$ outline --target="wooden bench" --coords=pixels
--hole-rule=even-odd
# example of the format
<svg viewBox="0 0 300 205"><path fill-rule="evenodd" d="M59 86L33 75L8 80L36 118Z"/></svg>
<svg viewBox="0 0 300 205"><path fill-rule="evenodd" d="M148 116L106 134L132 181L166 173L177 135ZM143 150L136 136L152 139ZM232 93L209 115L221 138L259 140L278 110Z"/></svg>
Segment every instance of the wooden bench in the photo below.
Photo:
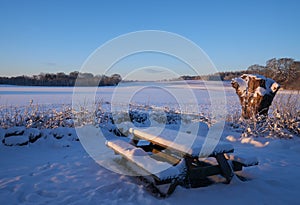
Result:
<svg viewBox="0 0 300 205"><path fill-rule="evenodd" d="M231 162L233 167L234 171L241 171L243 167L247 167L254 166L259 164L258 159L255 157L244 156L240 154L225 154L225 158Z"/></svg>
<svg viewBox="0 0 300 205"><path fill-rule="evenodd" d="M220 175L225 178L225 183L229 183L234 175L234 171L240 171L243 167L252 166L258 164L257 160L247 160L232 154L235 150L231 144L222 142L210 142L212 147L203 153L203 147L206 142L204 137L194 135L180 132L173 130L165 129L161 132L159 128L152 127L145 129L135 129L131 128L129 131L132 135L132 139L130 143L118 139L106 141L106 145L127 160L139 167L145 173L153 178L155 185L169 184L169 188L161 195L165 196L170 195L175 189L178 184L187 188L194 187L198 187L202 185L204 180L209 176ZM148 143L140 143L144 141Z"/></svg>
<svg viewBox="0 0 300 205"><path fill-rule="evenodd" d="M106 145L111 148L115 151L115 153L119 154L123 157L130 162L134 163L139 169L133 169L136 175L136 176L147 177L148 175L152 177L152 179L147 178L148 182L153 183L153 184L162 197L169 195L174 191L180 180L180 178L183 178L183 170L182 172L183 167L179 165L173 166L166 162L157 160L147 153L144 149L134 146L123 140L115 139L117 140L110 140L106 141ZM169 185L165 190L161 190L157 187L160 185L163 185L168 183Z"/></svg>

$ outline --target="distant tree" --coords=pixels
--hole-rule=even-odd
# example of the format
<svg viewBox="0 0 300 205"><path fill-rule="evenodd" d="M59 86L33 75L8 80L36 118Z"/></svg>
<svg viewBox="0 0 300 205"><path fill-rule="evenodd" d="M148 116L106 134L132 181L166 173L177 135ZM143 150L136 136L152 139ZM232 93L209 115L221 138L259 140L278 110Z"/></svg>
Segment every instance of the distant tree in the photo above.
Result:
<svg viewBox="0 0 300 205"><path fill-rule="evenodd" d="M122 79L119 74L114 74L110 77L103 75L97 75L95 76L91 73L81 73L77 71L74 71L67 74L63 72L59 72L55 74L53 73L40 73L39 75L27 76L21 75L23 76L9 77L11 78L5 77L0 77L0 84L24 85L37 86L37 85L42 86L74 86L76 81L77 81L76 85L81 86L100 86L117 85Z"/></svg>
<svg viewBox="0 0 300 205"><path fill-rule="evenodd" d="M79 73L78 77L81 78L86 78L84 79L92 78L95 76L91 73Z"/></svg>
<svg viewBox="0 0 300 205"><path fill-rule="evenodd" d="M78 71L74 71L69 73L69 78L74 79L76 79L78 77L79 73Z"/></svg>
<svg viewBox="0 0 300 205"><path fill-rule="evenodd" d="M111 75L110 79L111 77L111 84L114 85L118 85L120 81L121 83L122 79L120 75L118 74L115 74Z"/></svg>

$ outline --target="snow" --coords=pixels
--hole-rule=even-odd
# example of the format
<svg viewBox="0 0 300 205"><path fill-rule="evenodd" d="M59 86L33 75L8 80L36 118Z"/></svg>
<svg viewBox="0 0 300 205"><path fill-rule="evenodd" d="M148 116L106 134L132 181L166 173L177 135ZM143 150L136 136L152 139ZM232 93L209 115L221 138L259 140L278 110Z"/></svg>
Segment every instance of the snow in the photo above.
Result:
<svg viewBox="0 0 300 205"><path fill-rule="evenodd" d="M256 88L256 89L254 93L254 97L257 97L257 95L264 96L266 93L266 89L261 87L260 87Z"/></svg>
<svg viewBox="0 0 300 205"><path fill-rule="evenodd" d="M300 153L300 140L297 136L288 140L284 139L255 137L242 138L239 130L226 125L222 135L222 140L226 141L232 145L237 156L248 159L254 157L259 161L259 165L245 168L240 174L250 180L244 182L235 177L229 185L221 183L221 179L217 176L213 178L215 183L206 187L188 189L178 186L173 194L165 199L159 199L151 195L144 187L131 177L118 174L108 170L100 165L87 153L82 144L78 141L78 137L74 128L42 129L40 137L34 142L30 142L28 136L39 136L39 130L16 127L5 129L0 128L0 137L1 141L15 138L28 140L28 144L23 146L15 146L18 142L12 142L13 146L7 146L0 142L0 204L7 204L11 205L20 204L26 205L35 204L63 204L79 205L84 204L125 204L165 205L182 204L275 204L298 204L300 185L299 181L300 165L299 157ZM72 92L66 88L53 92L40 95L34 92L29 95L17 93L19 86L0 87L1 92L0 105L12 105L25 106L32 99L36 102L57 106L59 103L68 104ZM201 110L209 107L207 95L201 86L196 83L192 87L198 99ZM240 107L234 89L225 86L227 100L230 106L228 109L235 113ZM150 98L150 105L153 99L162 99L155 106L172 105L169 99L157 96L149 91L146 98L137 96L136 101L142 103ZM109 101L113 87L103 88L103 99ZM175 89L182 89L185 85L177 84L166 85ZM32 89L44 92L46 88L21 88L25 90ZM64 89L68 90L68 94L62 94ZM138 154L139 149L131 154ZM124 92L129 88L123 87ZM95 142L95 149L99 146ZM122 128L127 129L125 124ZM55 92L59 92L58 97Z"/></svg>
<svg viewBox="0 0 300 205"><path fill-rule="evenodd" d="M25 135L26 133L29 137L29 141L33 142L37 140L37 139L41 137L41 131L39 129L35 128L30 128L32 129L26 129L25 131Z"/></svg>
<svg viewBox="0 0 300 205"><path fill-rule="evenodd" d="M262 79L265 80L265 84L266 88L258 87L255 91L254 95L255 97L258 95L263 96L266 94L270 94L276 92L280 86L280 85L273 80L274 79L267 78L261 75L247 74L243 74L242 76L238 78L235 78L231 81L238 83L239 86L238 89L241 93L245 93L247 90L248 86L249 78L253 78L258 80ZM243 97L243 94L242 95Z"/></svg>
<svg viewBox="0 0 300 205"><path fill-rule="evenodd" d="M168 129L161 130L160 128L156 127L151 127L144 130L130 128L129 132L143 139L157 142L159 144L165 147L185 153L189 153L192 156L198 156L201 158L220 153L225 153L230 152L234 149L232 144L216 141L215 144L210 144L213 148L210 153L205 153L208 155L200 155L202 149L205 143L206 138L202 136L184 133Z"/></svg>
<svg viewBox="0 0 300 205"><path fill-rule="evenodd" d="M239 151L241 156L256 156L259 162L258 166L244 168L243 175L251 179L250 181L242 182L236 178L228 185L217 183L211 186L192 189L186 189L179 186L169 198L163 199L158 199L149 194L145 189L129 177L119 175L109 171L95 163L78 141L72 141L69 148L57 145L59 141L53 137L41 138L34 143L21 147L17 146L9 147L0 145L0 195L0 204L117 204L185 204L199 204L199 201L214 204L297 204L299 187L298 178L300 171L300 163L298 159L300 152L300 139L286 140L270 140L269 146L261 147L256 147L250 144L242 144L239 140L232 142L235 149ZM238 134L226 129L224 136L229 135L238 139Z"/></svg>
<svg viewBox="0 0 300 205"><path fill-rule="evenodd" d="M20 146L28 144L30 142L34 142L41 137L41 131L35 128L26 129L25 127L21 126L19 127L12 127L6 130L5 133L3 130L3 138L2 140L3 144L7 145L8 146L14 146L18 145Z"/></svg>
<svg viewBox="0 0 300 205"><path fill-rule="evenodd" d="M246 92L248 86L247 81L241 78L235 78L233 81L237 82L239 86L238 88L239 92L244 93Z"/></svg>
<svg viewBox="0 0 300 205"><path fill-rule="evenodd" d="M272 86L268 85L268 86L271 90L273 93L277 90L278 90L278 88L280 85L278 83L274 82L270 85ZM267 83L270 84L270 82Z"/></svg>
<svg viewBox="0 0 300 205"><path fill-rule="evenodd" d="M25 129L25 127L21 126L17 126L19 127L12 127L8 129L5 133L5 136L18 135L22 135L24 133Z"/></svg>
<svg viewBox="0 0 300 205"><path fill-rule="evenodd" d="M169 164L164 162L160 162L152 158L143 150L121 140L109 140L111 141L106 141L107 146L111 147L112 148L119 153L120 153L128 159L136 164L140 167L141 167L149 173L154 175L158 177L159 179L163 180L165 179L178 177L180 174L180 170L175 167Z"/></svg>
<svg viewBox="0 0 300 205"><path fill-rule="evenodd" d="M9 146L18 145L23 145L28 143L29 139L27 135L23 135L19 136L18 135L16 136L12 136L5 138L3 142L4 144Z"/></svg>
<svg viewBox="0 0 300 205"><path fill-rule="evenodd" d="M227 158L228 159L234 161L240 162L241 163L245 166L248 166L257 165L259 162L257 158L258 157L246 155L229 154L227 154L227 155L226 154Z"/></svg>
<svg viewBox="0 0 300 205"><path fill-rule="evenodd" d="M205 84L201 81L192 81L187 83L180 81L171 82L147 82L125 83L121 83L118 87L118 99L113 98L113 94L115 91L115 87L108 86L106 87L101 87L97 89L95 99L110 104L114 99L114 103L120 103L120 105L124 104L124 99L127 99L129 94L135 93L131 101L133 103L147 105L155 105L159 107L168 106L179 106L173 94L186 94L188 89L192 89L195 93L197 99L201 104L205 104L209 103L209 95L206 89L206 85L210 85L211 89L217 92L222 92L223 89L231 91L230 82L224 82L224 88L218 87L213 85L218 85L218 83L208 81ZM31 101L35 104L51 106L66 104L64 105L72 104L73 87L50 87L28 86L15 86L1 87L0 85L0 104L9 106L13 105L22 106L28 105ZM94 97L94 87L77 87L76 90L79 98L84 97L90 100L90 95ZM190 103L191 99L183 99L186 104ZM200 91L201 95L198 95ZM163 97L156 97L161 96Z"/></svg>

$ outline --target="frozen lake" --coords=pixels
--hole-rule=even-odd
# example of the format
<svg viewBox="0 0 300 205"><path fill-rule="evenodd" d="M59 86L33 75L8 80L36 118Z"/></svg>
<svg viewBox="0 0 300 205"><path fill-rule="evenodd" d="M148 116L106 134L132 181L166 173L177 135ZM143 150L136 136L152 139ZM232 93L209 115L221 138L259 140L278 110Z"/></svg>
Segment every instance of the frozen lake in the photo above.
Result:
<svg viewBox="0 0 300 205"><path fill-rule="evenodd" d="M128 82L119 84L119 86L113 87L109 86L96 88L92 87L81 87L75 89L75 93L80 96L81 99L90 98L94 98L98 101L107 102L111 102L112 100L116 103L122 103L129 98L131 103L150 105L167 106L177 104L179 100L183 103L190 103L192 99L188 96L190 94L194 95L199 105L200 104L211 104L211 99L207 89L215 96L223 96L224 91L228 100L237 100L234 90L230 85L230 82L224 82L224 86L220 86L220 84L211 81L207 82L199 81L174 81L172 82ZM21 106L28 105L31 100L35 104L45 105L49 104L53 105L56 104L72 104L72 99L74 91L74 87L58 87L26 86L2 86L0 88L0 104L8 106ZM213 97L214 101L217 97Z"/></svg>

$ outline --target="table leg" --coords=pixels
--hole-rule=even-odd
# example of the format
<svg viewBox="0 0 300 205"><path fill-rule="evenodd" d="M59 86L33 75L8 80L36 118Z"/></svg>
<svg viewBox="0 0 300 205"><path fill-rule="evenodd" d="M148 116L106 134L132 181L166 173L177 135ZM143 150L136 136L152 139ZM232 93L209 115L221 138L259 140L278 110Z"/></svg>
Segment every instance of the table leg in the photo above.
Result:
<svg viewBox="0 0 300 205"><path fill-rule="evenodd" d="M231 180L234 175L234 173L232 168L225 157L224 154L217 154L215 157L219 165L222 172L222 176L224 176L226 180L227 181L225 182L229 184Z"/></svg>

